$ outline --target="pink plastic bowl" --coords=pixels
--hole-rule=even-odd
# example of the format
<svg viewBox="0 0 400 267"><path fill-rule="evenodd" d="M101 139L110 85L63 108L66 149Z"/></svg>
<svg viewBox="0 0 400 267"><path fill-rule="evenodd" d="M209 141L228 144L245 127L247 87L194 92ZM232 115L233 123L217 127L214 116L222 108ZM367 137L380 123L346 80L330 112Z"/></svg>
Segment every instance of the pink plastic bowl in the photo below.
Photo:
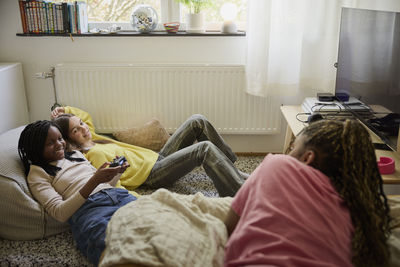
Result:
<svg viewBox="0 0 400 267"><path fill-rule="evenodd" d="M393 158L387 157L380 157L380 158L378 162L378 167L381 174L391 174L395 172L395 162Z"/></svg>

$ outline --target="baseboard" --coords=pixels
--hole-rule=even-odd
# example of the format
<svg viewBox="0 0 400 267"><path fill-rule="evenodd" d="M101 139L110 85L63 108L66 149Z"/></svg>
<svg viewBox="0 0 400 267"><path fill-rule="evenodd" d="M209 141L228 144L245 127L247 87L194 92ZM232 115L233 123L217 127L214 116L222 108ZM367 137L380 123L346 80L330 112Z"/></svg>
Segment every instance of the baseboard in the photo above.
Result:
<svg viewBox="0 0 400 267"><path fill-rule="evenodd" d="M234 153L238 156L265 156L271 152L236 152Z"/></svg>

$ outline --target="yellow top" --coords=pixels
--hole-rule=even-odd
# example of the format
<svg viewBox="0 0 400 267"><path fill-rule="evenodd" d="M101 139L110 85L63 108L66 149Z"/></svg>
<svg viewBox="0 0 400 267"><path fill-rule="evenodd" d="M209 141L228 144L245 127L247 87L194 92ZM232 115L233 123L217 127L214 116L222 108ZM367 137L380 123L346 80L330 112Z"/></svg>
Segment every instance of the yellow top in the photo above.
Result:
<svg viewBox="0 0 400 267"><path fill-rule="evenodd" d="M132 190L138 187L145 182L158 157L158 153L148 149L140 147L117 141L112 139L95 133L95 130L91 116L86 112L78 108L67 106L65 109L65 113L70 113L78 117L89 126L90 131L92 135L92 140L108 140L112 143L102 144L96 144L86 152L82 152L95 168L99 168L105 161L110 162L117 156L125 156L130 166L125 170L116 186L117 187L122 187L129 190Z"/></svg>

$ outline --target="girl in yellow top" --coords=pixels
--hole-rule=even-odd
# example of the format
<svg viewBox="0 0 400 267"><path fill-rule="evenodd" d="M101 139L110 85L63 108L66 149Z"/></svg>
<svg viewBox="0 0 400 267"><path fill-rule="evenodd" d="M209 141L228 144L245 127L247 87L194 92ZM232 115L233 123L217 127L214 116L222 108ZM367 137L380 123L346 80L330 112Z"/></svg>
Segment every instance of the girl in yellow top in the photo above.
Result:
<svg viewBox="0 0 400 267"><path fill-rule="evenodd" d="M211 124L204 116L196 114L192 116L180 126L158 153L148 149L116 141L110 138L96 134L91 116L81 109L67 106L54 108L51 115L54 121L60 128L64 139L81 151L94 167L99 168L105 161L110 162L117 156L125 156L130 166L120 178L120 184L127 189L132 190L143 184L153 188L166 187L198 166L203 166L207 174L212 180L220 196L233 196L242 184L246 175L239 172L233 164L236 160L236 156Z"/></svg>

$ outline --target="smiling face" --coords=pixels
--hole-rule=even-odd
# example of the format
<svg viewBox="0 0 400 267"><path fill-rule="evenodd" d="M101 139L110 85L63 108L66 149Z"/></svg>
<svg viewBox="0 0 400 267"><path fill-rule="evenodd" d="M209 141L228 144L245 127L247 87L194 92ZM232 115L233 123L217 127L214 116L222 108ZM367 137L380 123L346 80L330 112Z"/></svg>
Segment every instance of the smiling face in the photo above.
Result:
<svg viewBox="0 0 400 267"><path fill-rule="evenodd" d="M69 119L69 131L68 136L70 141L74 143L77 146L81 147L92 140L92 136L90 131L88 125L82 121L79 117L75 116L74 116L70 118Z"/></svg>
<svg viewBox="0 0 400 267"><path fill-rule="evenodd" d="M62 137L62 136L60 132L57 127L51 126L50 125L45 143L43 153L43 158L48 162L50 162L63 159L64 157L64 152L66 147L66 143Z"/></svg>

